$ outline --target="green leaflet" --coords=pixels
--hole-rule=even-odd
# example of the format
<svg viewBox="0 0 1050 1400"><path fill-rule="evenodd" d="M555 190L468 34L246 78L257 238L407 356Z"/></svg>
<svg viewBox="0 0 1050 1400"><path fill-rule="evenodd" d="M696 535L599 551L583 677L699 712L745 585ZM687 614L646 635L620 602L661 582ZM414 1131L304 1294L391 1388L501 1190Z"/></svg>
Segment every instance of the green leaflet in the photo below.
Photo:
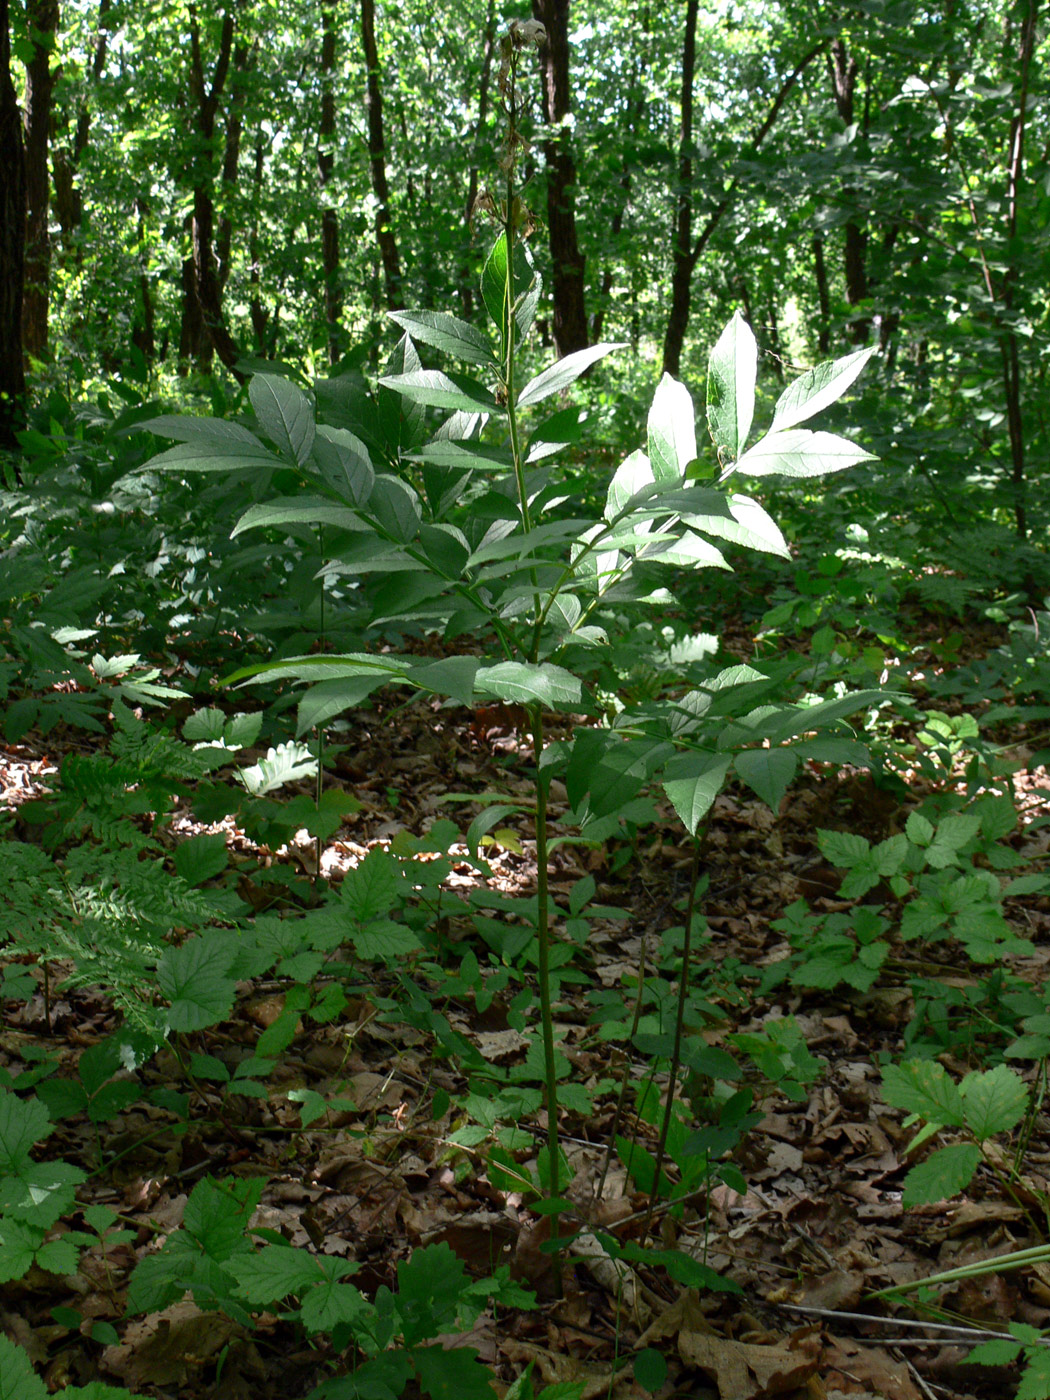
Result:
<svg viewBox="0 0 1050 1400"><path fill-rule="evenodd" d="M676 812L691 835L695 835L721 789L732 760L731 755L699 752L681 754L669 762L664 771L662 785Z"/></svg>
<svg viewBox="0 0 1050 1400"><path fill-rule="evenodd" d="M390 318L411 336L413 340L430 345L460 360L492 368L497 364L495 352L487 338L474 326L446 313L425 311L412 313L396 311L390 313Z"/></svg>
<svg viewBox="0 0 1050 1400"><path fill-rule="evenodd" d="M452 410L462 410L487 414L497 410L498 404L493 394L477 381L461 375L449 375L440 371L419 369L408 373L383 377L380 384L414 403Z"/></svg>
<svg viewBox="0 0 1050 1400"><path fill-rule="evenodd" d="M324 524L343 529L360 531L366 528L357 512L323 497L306 495L276 499L250 507L237 521L230 533L233 538L251 529L285 526L319 525Z"/></svg>
<svg viewBox="0 0 1050 1400"><path fill-rule="evenodd" d="M577 677L560 666L550 663L537 664L509 661L479 669L475 682L475 694L480 697L514 703L535 704L554 710L580 708L583 698L582 683Z"/></svg>
<svg viewBox="0 0 1050 1400"><path fill-rule="evenodd" d="M820 364L789 384L778 398L770 431L775 432L790 428L806 420L833 403L850 387L877 350L876 345L855 352L834 361Z"/></svg>
<svg viewBox="0 0 1050 1400"><path fill-rule="evenodd" d="M255 446L242 440L195 440L158 454L136 470L140 473L148 471L177 472L206 472L227 473L245 471L273 470L286 465L282 460L267 449L256 439Z"/></svg>
<svg viewBox="0 0 1050 1400"><path fill-rule="evenodd" d="M615 350L625 348L625 343L601 343L565 356L533 379L522 389L518 397L518 408L524 408L536 404L569 387L595 362Z"/></svg>
<svg viewBox="0 0 1050 1400"><path fill-rule="evenodd" d="M309 455L316 432L313 408L310 400L304 392L288 380L268 374L256 374L249 383L249 397L261 427L278 449L302 467Z"/></svg>
<svg viewBox="0 0 1050 1400"><path fill-rule="evenodd" d="M757 366L757 346L752 331L737 310L712 351L709 360L707 387L707 420L710 433L720 460L735 460L740 456L749 433L754 413Z"/></svg>
<svg viewBox="0 0 1050 1400"><path fill-rule="evenodd" d="M167 949L158 963L157 974L159 988L170 1004L167 1016L168 1030L179 1032L199 1031L226 1018L232 1007L237 984L227 974L235 956L234 944L213 932L207 937L196 937L176 948Z"/></svg>
<svg viewBox="0 0 1050 1400"><path fill-rule="evenodd" d="M755 476L780 475L796 478L809 478L841 471L866 460L874 460L874 455L851 441L827 432L814 432L807 429L792 429L782 432L770 432L743 455L736 463L736 469L745 475Z"/></svg>
<svg viewBox="0 0 1050 1400"><path fill-rule="evenodd" d="M649 412L647 428L648 442L648 454L654 480L683 480L688 466L697 456L693 404L690 394L684 385L664 373L659 383Z"/></svg>

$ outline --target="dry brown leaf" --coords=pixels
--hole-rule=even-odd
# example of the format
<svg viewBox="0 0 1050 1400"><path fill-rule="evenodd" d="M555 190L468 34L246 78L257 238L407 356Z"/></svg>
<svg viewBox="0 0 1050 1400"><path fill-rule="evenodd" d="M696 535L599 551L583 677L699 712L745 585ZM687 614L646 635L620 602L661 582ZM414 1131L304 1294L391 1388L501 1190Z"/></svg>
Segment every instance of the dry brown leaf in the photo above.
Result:
<svg viewBox="0 0 1050 1400"><path fill-rule="evenodd" d="M674 1303L656 1318L638 1339L638 1348L644 1348L671 1337L675 1337L684 1330L717 1338L718 1334L707 1320L702 1311L699 1294L692 1289L682 1292Z"/></svg>
<svg viewBox="0 0 1050 1400"><path fill-rule="evenodd" d="M127 1328L122 1345L106 1347L102 1357L104 1369L120 1377L130 1389L135 1390L144 1385L177 1386L181 1392L194 1388L201 1372L224 1347L231 1346L224 1365L224 1395L228 1394L238 1372L262 1379L265 1375L263 1364L253 1344L246 1339L243 1328L218 1312L202 1313L192 1302L182 1301Z"/></svg>
<svg viewBox="0 0 1050 1400"><path fill-rule="evenodd" d="M678 1339L679 1351L683 1361L700 1369L715 1380L722 1400L768 1400L797 1390L818 1374L822 1349L819 1328L808 1327L795 1332L784 1342L769 1346L738 1342L694 1332L681 1332Z"/></svg>
<svg viewBox="0 0 1050 1400"><path fill-rule="evenodd" d="M906 1363L893 1360L882 1347L834 1338L826 1344L821 1362L821 1373L829 1391L834 1389L847 1395L872 1394L884 1400L927 1400L913 1380Z"/></svg>
<svg viewBox="0 0 1050 1400"><path fill-rule="evenodd" d="M555 1353L538 1345L509 1338L503 1344L502 1351L509 1359L523 1367L532 1361L545 1385L583 1383L582 1400L597 1400L601 1397L612 1397L616 1400L648 1400L649 1394L636 1383L629 1368L613 1375L611 1369L589 1365L563 1352Z"/></svg>

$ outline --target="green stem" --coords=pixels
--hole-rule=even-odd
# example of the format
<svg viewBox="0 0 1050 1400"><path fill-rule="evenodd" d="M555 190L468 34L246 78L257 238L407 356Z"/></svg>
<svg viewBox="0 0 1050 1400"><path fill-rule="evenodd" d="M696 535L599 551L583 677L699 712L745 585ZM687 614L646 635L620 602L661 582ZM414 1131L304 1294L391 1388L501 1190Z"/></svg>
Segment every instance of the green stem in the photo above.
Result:
<svg viewBox="0 0 1050 1400"><path fill-rule="evenodd" d="M674 1106L677 1079L680 1066L685 1014L688 998L692 927L698 886L703 833L695 836L682 946L682 960L674 1037L670 1067L667 1097L655 1160L654 1182L641 1232L641 1240L643 1244L648 1236L656 1200Z"/></svg>
<svg viewBox="0 0 1050 1400"><path fill-rule="evenodd" d="M535 825L537 866L537 898L538 977L546 1088L546 1101L548 1118L549 1198L556 1199L560 1193L558 1121L558 1093L550 975L550 929L548 895L547 789L540 768L544 744L542 711L537 704L530 709L534 755L537 772L537 805ZM558 1236L557 1215L551 1215L551 1244L555 1246Z"/></svg>
<svg viewBox="0 0 1050 1400"><path fill-rule="evenodd" d="M594 1193L594 1202L600 1202L611 1161L615 1142L622 1121L628 1088L631 1078L631 1049L641 1021L645 988L646 934L643 933L639 954L637 990L631 1027L626 1038L626 1051L622 1078L612 1124L608 1134L608 1141L598 1185Z"/></svg>
<svg viewBox="0 0 1050 1400"><path fill-rule="evenodd" d="M323 652L327 652L326 619L326 587L327 577L324 571L324 526L323 521L318 528L318 547L322 568L319 606L320 610L320 632ZM319 726L315 728L317 749L317 764L315 790L315 804L320 819L323 783L324 728ZM322 838L318 833L315 837L315 849L316 869L315 882L320 880L323 849Z"/></svg>

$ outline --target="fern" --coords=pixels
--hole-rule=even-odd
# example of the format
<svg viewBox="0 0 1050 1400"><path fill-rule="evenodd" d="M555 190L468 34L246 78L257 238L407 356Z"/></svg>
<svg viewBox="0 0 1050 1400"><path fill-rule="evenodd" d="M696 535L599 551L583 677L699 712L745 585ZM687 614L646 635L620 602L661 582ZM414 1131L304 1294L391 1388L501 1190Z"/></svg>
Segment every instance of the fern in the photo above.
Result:
<svg viewBox="0 0 1050 1400"><path fill-rule="evenodd" d="M136 772L135 782L165 780L171 783L171 791L182 791L181 782L196 782L231 757L213 748L195 749L167 732L153 728L141 720L118 698L113 704L112 715L116 732L110 744L112 753Z"/></svg>
<svg viewBox="0 0 1050 1400"><path fill-rule="evenodd" d="M946 610L957 617L963 617L970 599L979 591L977 585L950 574L922 574L908 584L908 591L916 595L922 603Z"/></svg>
<svg viewBox="0 0 1050 1400"><path fill-rule="evenodd" d="M102 988L131 1025L155 1034L157 1027L149 990L155 983L155 969L173 931L192 931L215 921L215 909L207 898L153 860L144 860L127 846L109 850L86 844L70 850L61 869L38 849L19 842L0 843L0 903L10 910L6 946L0 949L0 958L31 956L73 965L60 984L60 989Z"/></svg>

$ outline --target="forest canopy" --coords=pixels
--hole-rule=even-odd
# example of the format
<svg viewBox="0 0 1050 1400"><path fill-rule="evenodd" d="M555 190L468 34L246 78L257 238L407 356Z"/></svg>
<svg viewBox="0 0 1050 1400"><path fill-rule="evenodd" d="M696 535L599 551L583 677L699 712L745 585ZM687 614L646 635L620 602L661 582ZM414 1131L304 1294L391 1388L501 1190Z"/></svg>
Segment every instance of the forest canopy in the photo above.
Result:
<svg viewBox="0 0 1050 1400"><path fill-rule="evenodd" d="M540 339L564 354L607 338L632 347L611 372L634 387L664 371L695 377L719 328L738 305L755 329L768 377L845 345L880 344L882 379L898 410L881 443L930 465L955 446L978 444L1023 532L1025 459L1045 460L1048 141L1037 0L937 9L903 0L842 5L647 3L632 6L533 0L549 41L535 57L524 195L535 228L530 243L545 285ZM516 15L505 7L240 1L225 5L8 2L3 7L5 288L13 297L18 189L27 208L20 335L34 400L113 377L173 388L220 363L240 376L255 362L284 361L308 373L377 362L394 337L385 312L400 307L454 307L468 322L478 316L479 204L497 179L501 126L496 37ZM8 415L22 395L9 304L4 353Z"/></svg>
<svg viewBox="0 0 1050 1400"><path fill-rule="evenodd" d="M855 1395L1050 1399L1046 1094L1050 1046L1050 486L1047 415L1050 158L1046 23L1037 1L535 0L525 6L381 0L0 0L0 1250L0 1400L397 1399L548 1400L701 1394L727 1400Z"/></svg>

